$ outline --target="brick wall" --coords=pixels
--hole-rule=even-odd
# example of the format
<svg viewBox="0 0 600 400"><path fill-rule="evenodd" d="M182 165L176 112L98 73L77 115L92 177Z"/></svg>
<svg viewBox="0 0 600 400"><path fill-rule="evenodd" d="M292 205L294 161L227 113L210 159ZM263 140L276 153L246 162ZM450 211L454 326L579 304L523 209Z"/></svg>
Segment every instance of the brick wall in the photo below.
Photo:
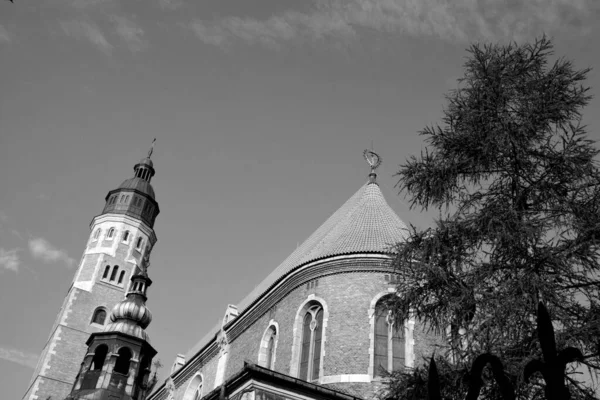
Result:
<svg viewBox="0 0 600 400"><path fill-rule="evenodd" d="M279 327L274 370L289 375L296 376L299 351L299 323L304 315L299 312L303 305L313 301L320 301L325 309L321 370L319 383L362 398L372 398L382 386L381 380L373 377L369 367L372 363L372 326L369 310L375 299L391 292L393 286L385 281L383 272L356 269L350 272L326 275L328 270L334 270L325 266L320 276L314 275L302 281L254 320L243 322L241 314L238 323L248 324L238 336L230 340L225 380L231 377L243 367L245 360L258 364L261 341L271 321L276 321ZM444 342L426 331L423 326L416 322L413 334L415 345L411 348L417 365L430 356L437 345ZM205 392L213 389L217 360L218 355L196 371L202 372L205 382ZM195 371L188 371L186 381L178 382L177 399L181 399ZM360 263L359 260L339 260L334 262L338 268L343 264Z"/></svg>

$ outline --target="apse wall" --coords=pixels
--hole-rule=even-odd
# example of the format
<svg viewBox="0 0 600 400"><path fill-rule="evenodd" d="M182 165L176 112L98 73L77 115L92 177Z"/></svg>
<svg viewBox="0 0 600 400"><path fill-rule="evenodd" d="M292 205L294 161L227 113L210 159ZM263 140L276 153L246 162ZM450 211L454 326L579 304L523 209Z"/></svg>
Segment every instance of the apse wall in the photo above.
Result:
<svg viewBox="0 0 600 400"><path fill-rule="evenodd" d="M291 273L245 310L233 321L225 325L224 329L178 372L173 375L173 384L175 388L175 399L187 399L187 393L194 391L197 384L189 384L199 373L202 378L203 393L207 393L242 369L245 361L257 364L294 377L301 377L301 348L306 339L303 334L306 313L312 308L323 312L318 368L318 376L307 376L307 380L366 399L373 398L381 386L382 378L376 376L374 362L374 342L375 306L382 297L394 293L395 285L390 278L389 256L364 254L359 255L334 257L313 263ZM421 363L425 358L429 358L437 346L443 346L443 340L425 331L413 321L406 321L404 325L404 363L408 367ZM312 356L318 346L312 342L306 349ZM166 398L163 390L154 395L154 399Z"/></svg>

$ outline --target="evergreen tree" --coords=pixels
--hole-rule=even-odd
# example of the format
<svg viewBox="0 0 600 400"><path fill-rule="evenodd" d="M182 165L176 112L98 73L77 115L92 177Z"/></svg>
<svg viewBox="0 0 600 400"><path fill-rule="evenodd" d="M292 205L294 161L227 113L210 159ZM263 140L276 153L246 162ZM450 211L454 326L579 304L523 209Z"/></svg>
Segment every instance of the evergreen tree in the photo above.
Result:
<svg viewBox="0 0 600 400"><path fill-rule="evenodd" d="M600 372L600 171L596 157L599 152L585 135L581 112L591 97L583 82L590 69L576 70L571 62L562 58L550 63L553 47L549 38L544 37L531 44L471 45L459 88L448 93L442 126L427 127L419 133L425 137L426 148L418 158L414 156L400 166L398 187L411 201L411 207L439 209L440 217L433 228L422 230L412 227L408 241L398 245L398 254L394 262L399 278L398 297L392 306L398 322L410 314L448 339L448 352L437 360L443 398L465 399L469 382L475 379L468 371L477 355L490 353L500 358L506 375L514 386L518 397L527 399L544 398L544 382L538 373L530 383L523 382L523 370L528 361L542 357L537 331L536 312L540 300L547 306L555 328L557 347L575 346L584 354L583 364L594 373ZM394 374L389 387L391 397L401 399L421 398L426 391L428 375L426 366ZM564 378L573 399L596 398L588 386L577 382L572 364ZM481 399L502 398L489 368L485 372Z"/></svg>

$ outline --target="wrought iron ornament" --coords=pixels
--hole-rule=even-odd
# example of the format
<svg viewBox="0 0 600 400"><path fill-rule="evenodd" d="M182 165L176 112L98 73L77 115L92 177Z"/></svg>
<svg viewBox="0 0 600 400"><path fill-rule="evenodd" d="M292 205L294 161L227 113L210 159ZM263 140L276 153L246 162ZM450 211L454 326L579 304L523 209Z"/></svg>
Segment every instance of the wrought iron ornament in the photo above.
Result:
<svg viewBox="0 0 600 400"><path fill-rule="evenodd" d="M371 150L366 149L365 151L364 149L363 155L368 164L370 165L371 169L371 173L374 173L376 169L381 165L382 159L379 155Z"/></svg>

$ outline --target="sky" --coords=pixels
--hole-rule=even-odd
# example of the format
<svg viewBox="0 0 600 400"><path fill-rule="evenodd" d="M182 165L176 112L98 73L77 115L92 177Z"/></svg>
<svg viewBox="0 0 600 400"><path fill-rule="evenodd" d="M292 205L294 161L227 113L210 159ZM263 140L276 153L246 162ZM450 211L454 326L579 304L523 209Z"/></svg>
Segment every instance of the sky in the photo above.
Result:
<svg viewBox="0 0 600 400"><path fill-rule="evenodd" d="M389 204L405 222L425 227L436 214L409 208L407 199L397 193L395 171L410 155L419 153L425 145L418 131L439 122L445 102L444 94L457 86L470 42L525 43L545 33L553 37L556 55L573 60L577 68L593 67L586 82L596 95L599 87L600 2L596 0L539 0L521 1L433 0L202 0L78 0L0 1L0 385L4 399L21 399L88 239L90 220L102 211L105 194L133 175L133 165L145 155L153 138L158 138L153 156L156 172L153 183L161 210L154 228L159 239L151 256L149 302L154 319L147 330L164 366L160 376L165 377L177 353L186 353L223 315L228 304L236 304L365 182L369 171L361 152L371 146L384 158L378 180ZM591 139L600 139L599 99L593 99L583 114Z"/></svg>

